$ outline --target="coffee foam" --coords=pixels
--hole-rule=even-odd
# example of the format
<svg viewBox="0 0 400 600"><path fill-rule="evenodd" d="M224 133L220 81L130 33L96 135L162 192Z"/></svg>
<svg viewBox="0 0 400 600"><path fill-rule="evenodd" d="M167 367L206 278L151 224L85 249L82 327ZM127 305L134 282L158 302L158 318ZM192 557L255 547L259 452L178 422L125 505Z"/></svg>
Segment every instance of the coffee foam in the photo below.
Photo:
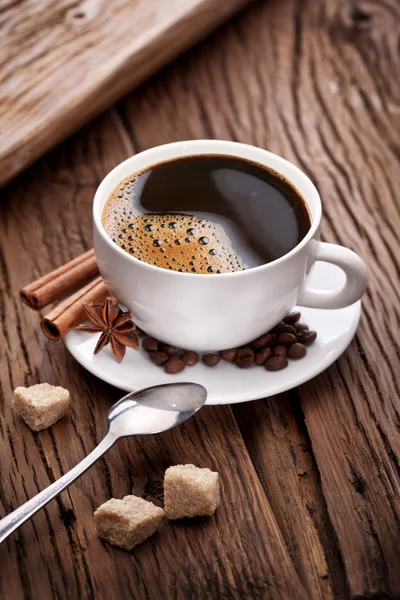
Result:
<svg viewBox="0 0 400 600"><path fill-rule="evenodd" d="M171 270L203 274L231 272L247 268L245 263L234 251L230 239L226 234L222 225L206 218L185 214L167 214L139 213L135 206L134 198L135 194L134 177L127 177L110 195L105 206L102 220L103 226L110 238L121 248L136 258L152 265Z"/></svg>

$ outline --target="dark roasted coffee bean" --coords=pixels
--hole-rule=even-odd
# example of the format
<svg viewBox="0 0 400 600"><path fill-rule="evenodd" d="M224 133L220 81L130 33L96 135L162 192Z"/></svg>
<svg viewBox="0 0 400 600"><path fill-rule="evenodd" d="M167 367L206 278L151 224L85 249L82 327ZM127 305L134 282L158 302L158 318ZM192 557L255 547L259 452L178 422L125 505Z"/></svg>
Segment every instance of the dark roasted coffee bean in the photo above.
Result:
<svg viewBox="0 0 400 600"><path fill-rule="evenodd" d="M229 362L233 362L236 356L237 349L227 349L219 352L219 354L222 359L223 360Z"/></svg>
<svg viewBox="0 0 400 600"><path fill-rule="evenodd" d="M167 362L168 358L168 357L164 352L156 351L152 351L150 352L149 353L149 357L152 362L156 365L162 365Z"/></svg>
<svg viewBox="0 0 400 600"><path fill-rule="evenodd" d="M287 357L287 353L288 351L286 346L281 345L277 345L273 348L272 349L272 355L276 356L280 356L285 358Z"/></svg>
<svg viewBox="0 0 400 600"><path fill-rule="evenodd" d="M306 346L301 343L294 343L293 345L289 347L288 352L288 357L292 359L298 359L303 358L306 354L307 353Z"/></svg>
<svg viewBox="0 0 400 600"><path fill-rule="evenodd" d="M176 356L180 353L180 349L174 346L162 343L161 345L160 343L160 351L165 353L168 357L172 357Z"/></svg>
<svg viewBox="0 0 400 600"><path fill-rule="evenodd" d="M186 365L188 366L192 366L196 365L199 359L199 356L196 352L192 351L185 351L182 356L181 358Z"/></svg>
<svg viewBox="0 0 400 600"><path fill-rule="evenodd" d="M278 371L283 369L287 367L288 366L288 362L286 358L279 356L273 356L267 360L264 365L266 370L271 371Z"/></svg>
<svg viewBox="0 0 400 600"><path fill-rule="evenodd" d="M240 368L248 368L253 364L255 356L254 351L249 347L244 347L246 348L241 348L237 351L234 363Z"/></svg>
<svg viewBox="0 0 400 600"><path fill-rule="evenodd" d="M315 340L318 334L314 331L310 331L306 330L307 331L302 331L298 333L297 338L298 342L305 345L306 346L311 345Z"/></svg>
<svg viewBox="0 0 400 600"><path fill-rule="evenodd" d="M303 323L298 322L294 324L294 327L296 332L305 331L309 329L308 325L307 325Z"/></svg>
<svg viewBox="0 0 400 600"><path fill-rule="evenodd" d="M254 340L251 344L252 348L256 349L266 348L264 347L269 347L275 343L276 339L276 335L272 333L267 333Z"/></svg>
<svg viewBox="0 0 400 600"><path fill-rule="evenodd" d="M202 360L205 365L209 367L215 367L220 361L220 356L216 354L210 353L208 353L203 355Z"/></svg>
<svg viewBox="0 0 400 600"><path fill-rule="evenodd" d="M164 365L164 371L169 374L175 374L180 372L184 370L186 365L185 365L184 361L179 358L170 358Z"/></svg>
<svg viewBox="0 0 400 600"><path fill-rule="evenodd" d="M158 341L151 337L145 337L142 343L142 348L148 352L154 351L158 351L159 347L159 343Z"/></svg>
<svg viewBox="0 0 400 600"><path fill-rule="evenodd" d="M283 319L286 324L292 325L298 321L300 320L301 314L300 312L291 312Z"/></svg>
<svg viewBox="0 0 400 600"><path fill-rule="evenodd" d="M267 347L255 353L255 362L259 365L260 365L264 364L267 359L272 355L272 350L268 347Z"/></svg>
<svg viewBox="0 0 400 600"><path fill-rule="evenodd" d="M296 335L296 331L295 326L284 323L279 329L279 334L284 333L293 334L291 335Z"/></svg>
<svg viewBox="0 0 400 600"><path fill-rule="evenodd" d="M278 335L281 333L289 333L296 334L296 330L293 326L288 324L283 321L282 321L276 325L272 331Z"/></svg>
<svg viewBox="0 0 400 600"><path fill-rule="evenodd" d="M288 346L296 342L296 335L295 335L291 333L280 333L277 338L277 343L280 345L286 345Z"/></svg>

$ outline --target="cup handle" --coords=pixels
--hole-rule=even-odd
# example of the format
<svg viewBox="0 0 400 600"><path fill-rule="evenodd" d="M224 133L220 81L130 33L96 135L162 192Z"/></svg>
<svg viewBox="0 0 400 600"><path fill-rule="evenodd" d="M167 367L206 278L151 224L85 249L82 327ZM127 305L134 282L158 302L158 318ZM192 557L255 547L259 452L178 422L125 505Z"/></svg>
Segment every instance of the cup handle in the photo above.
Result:
<svg viewBox="0 0 400 600"><path fill-rule="evenodd" d="M334 264L341 268L346 274L346 281L344 285L341 289L329 291L310 289L306 287L298 302L299 305L312 308L333 309L338 309L346 307L358 301L362 296L367 286L367 270L366 266L362 260L356 253L345 247L338 245L320 242L316 253L315 260Z"/></svg>

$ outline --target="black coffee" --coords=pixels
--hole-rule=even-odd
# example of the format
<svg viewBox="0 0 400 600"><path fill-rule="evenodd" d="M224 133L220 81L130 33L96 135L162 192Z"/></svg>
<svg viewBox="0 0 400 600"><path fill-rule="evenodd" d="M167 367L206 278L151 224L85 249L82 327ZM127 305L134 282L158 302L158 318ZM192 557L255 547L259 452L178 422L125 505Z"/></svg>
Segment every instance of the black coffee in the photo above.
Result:
<svg viewBox="0 0 400 600"><path fill-rule="evenodd" d="M288 253L304 238L310 227L310 217L304 201L297 189L279 174L259 164L231 156L207 155L181 158L158 164L124 179L110 195L104 209L102 223L108 235L123 249L139 259L162 268L195 273L217 273L238 271L270 262Z"/></svg>

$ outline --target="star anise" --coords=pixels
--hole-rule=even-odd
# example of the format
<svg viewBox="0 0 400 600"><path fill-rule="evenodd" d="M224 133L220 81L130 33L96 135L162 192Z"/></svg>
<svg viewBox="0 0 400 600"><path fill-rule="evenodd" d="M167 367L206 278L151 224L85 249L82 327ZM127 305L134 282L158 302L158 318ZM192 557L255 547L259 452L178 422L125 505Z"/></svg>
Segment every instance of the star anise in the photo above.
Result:
<svg viewBox="0 0 400 600"><path fill-rule="evenodd" d="M136 327L132 320L129 312L122 312L115 297L110 296L106 298L104 304L99 304L91 302L82 305L88 317L89 318L75 329L92 333L102 332L94 350L94 354L99 353L110 342L112 351L118 362L121 362L125 355L126 347L128 347L138 350L139 344L135 331Z"/></svg>

